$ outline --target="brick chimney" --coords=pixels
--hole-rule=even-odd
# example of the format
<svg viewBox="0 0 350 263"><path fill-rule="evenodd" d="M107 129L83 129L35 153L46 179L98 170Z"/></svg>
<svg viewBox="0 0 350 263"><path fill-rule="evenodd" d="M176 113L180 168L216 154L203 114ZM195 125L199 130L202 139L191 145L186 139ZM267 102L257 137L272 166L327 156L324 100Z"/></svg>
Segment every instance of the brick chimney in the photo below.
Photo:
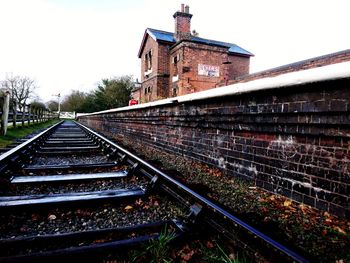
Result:
<svg viewBox="0 0 350 263"><path fill-rule="evenodd" d="M181 4L181 11L177 11L173 16L175 20L175 30L174 35L175 33L175 38L177 41L181 41L181 40L190 38L191 34L191 22L192 14L189 13L189 7L188 5L184 6L184 4Z"/></svg>

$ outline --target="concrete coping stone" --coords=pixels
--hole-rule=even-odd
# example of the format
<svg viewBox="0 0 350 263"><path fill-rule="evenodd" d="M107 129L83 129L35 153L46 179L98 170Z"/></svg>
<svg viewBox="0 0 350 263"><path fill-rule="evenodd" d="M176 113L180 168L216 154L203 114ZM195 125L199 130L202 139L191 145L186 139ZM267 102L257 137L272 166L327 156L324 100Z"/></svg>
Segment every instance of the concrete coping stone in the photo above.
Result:
<svg viewBox="0 0 350 263"><path fill-rule="evenodd" d="M335 64L284 74L273 77L267 77L243 83L238 83L226 86L211 89L204 91L198 92L176 97L169 98L152 102L129 106L112 109L91 113L78 113L77 117L125 111L138 110L153 107L170 105L176 103L182 103L213 98L218 98L220 97L237 95L259 91L273 89L284 88L311 83L313 83L334 80L348 78L350 78L350 62L344 62Z"/></svg>

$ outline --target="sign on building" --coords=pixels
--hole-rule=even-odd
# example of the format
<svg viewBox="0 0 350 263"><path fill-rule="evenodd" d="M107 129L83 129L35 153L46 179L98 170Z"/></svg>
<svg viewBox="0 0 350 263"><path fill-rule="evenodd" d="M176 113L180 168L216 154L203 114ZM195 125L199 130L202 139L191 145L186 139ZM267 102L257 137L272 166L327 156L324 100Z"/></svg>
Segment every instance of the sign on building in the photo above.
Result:
<svg viewBox="0 0 350 263"><path fill-rule="evenodd" d="M219 71L219 66L206 65L202 64L198 64L198 75L201 75L211 77L219 77L220 69Z"/></svg>

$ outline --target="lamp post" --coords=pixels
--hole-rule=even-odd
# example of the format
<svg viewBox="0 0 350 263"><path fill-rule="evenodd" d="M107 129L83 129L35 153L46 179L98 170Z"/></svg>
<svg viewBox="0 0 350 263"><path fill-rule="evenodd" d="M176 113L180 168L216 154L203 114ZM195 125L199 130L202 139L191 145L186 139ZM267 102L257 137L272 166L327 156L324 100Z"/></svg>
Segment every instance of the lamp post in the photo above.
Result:
<svg viewBox="0 0 350 263"><path fill-rule="evenodd" d="M58 101L58 119L60 116L60 97L61 97L60 93L56 94L51 96L53 96L57 97Z"/></svg>

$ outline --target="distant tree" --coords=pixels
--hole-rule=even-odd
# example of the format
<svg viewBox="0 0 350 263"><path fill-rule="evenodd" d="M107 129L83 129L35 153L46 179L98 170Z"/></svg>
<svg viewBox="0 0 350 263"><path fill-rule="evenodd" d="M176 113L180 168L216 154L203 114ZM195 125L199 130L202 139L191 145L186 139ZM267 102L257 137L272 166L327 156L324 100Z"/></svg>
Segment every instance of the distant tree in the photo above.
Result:
<svg viewBox="0 0 350 263"><path fill-rule="evenodd" d="M28 77L22 76L10 76L12 77L7 77L2 83L2 87L10 91L11 95L11 102L13 113L13 126L16 127L17 111L17 107L18 107L20 111L24 111L26 103L27 103L28 99L32 96L34 91L36 87L35 81L32 79ZM24 123L24 118L25 118L24 114L22 114L22 123Z"/></svg>
<svg viewBox="0 0 350 263"><path fill-rule="evenodd" d="M46 106L43 102L39 101L33 101L31 104L32 107L35 108L42 109L44 110L48 108Z"/></svg>
<svg viewBox="0 0 350 263"><path fill-rule="evenodd" d="M134 82L132 76L122 76L106 79L102 79L101 83L96 87L97 88L89 93L87 93L75 90L70 94L64 98L61 104L61 109L64 111L87 112L85 113L99 111L108 109L120 107L127 106L129 101L131 97L131 91L134 86Z"/></svg>
<svg viewBox="0 0 350 263"><path fill-rule="evenodd" d="M32 112L33 116L34 114L33 121L34 122L38 122L42 119L44 110L46 110L47 109L44 103L40 101L33 101L30 106L31 106Z"/></svg>
<svg viewBox="0 0 350 263"><path fill-rule="evenodd" d="M63 100L61 104L61 111L77 112L81 108L84 103L86 99L87 95L85 92L82 92L77 90L73 90L71 94L67 95Z"/></svg>
<svg viewBox="0 0 350 263"><path fill-rule="evenodd" d="M131 76L122 76L108 79L102 79L101 83L97 87L92 93L90 93L84 106L81 110L85 112L91 112L127 106L129 101L131 97L131 91L135 85Z"/></svg>
<svg viewBox="0 0 350 263"><path fill-rule="evenodd" d="M57 113L58 109L58 102L53 100L51 100L47 102L46 103L47 108L51 111L56 111Z"/></svg>
<svg viewBox="0 0 350 263"><path fill-rule="evenodd" d="M129 101L131 97L131 91L134 86L134 82L131 76L123 76L121 77L117 77L109 79L103 79L101 83L95 93L99 101L103 100L104 102L103 109L107 109L120 107L127 106Z"/></svg>

